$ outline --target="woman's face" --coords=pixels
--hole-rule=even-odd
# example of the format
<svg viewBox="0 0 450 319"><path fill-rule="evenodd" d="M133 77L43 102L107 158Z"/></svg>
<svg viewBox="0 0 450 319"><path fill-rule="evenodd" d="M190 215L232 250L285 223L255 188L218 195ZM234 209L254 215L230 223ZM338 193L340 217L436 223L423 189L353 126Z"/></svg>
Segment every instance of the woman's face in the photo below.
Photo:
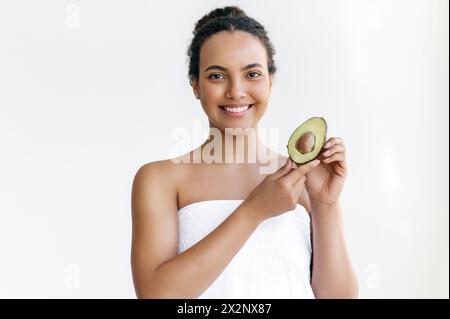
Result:
<svg viewBox="0 0 450 319"><path fill-rule="evenodd" d="M200 50L199 79L191 81L194 93L201 102L203 108L209 119L210 125L222 131L226 128L241 128L245 130L250 127L255 127L266 111L272 83L267 66L267 54L265 48L258 38L246 32L238 31L231 33L226 30L215 34L206 40ZM241 106L240 110L236 106ZM252 106L245 110L250 105Z"/></svg>

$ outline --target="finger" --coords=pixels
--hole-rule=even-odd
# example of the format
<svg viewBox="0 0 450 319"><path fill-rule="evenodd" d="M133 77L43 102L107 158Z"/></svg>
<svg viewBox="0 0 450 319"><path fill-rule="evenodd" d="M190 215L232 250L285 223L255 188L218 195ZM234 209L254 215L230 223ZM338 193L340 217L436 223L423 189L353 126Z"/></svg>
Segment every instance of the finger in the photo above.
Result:
<svg viewBox="0 0 450 319"><path fill-rule="evenodd" d="M343 139L340 137L331 137L331 139L330 137L324 147L325 148L329 148L334 145L339 144L343 144Z"/></svg>
<svg viewBox="0 0 450 319"><path fill-rule="evenodd" d="M304 185L306 181L306 175L303 175L302 177L295 182L293 186L294 194L295 194L297 199L299 199L299 197L304 189Z"/></svg>
<svg viewBox="0 0 450 319"><path fill-rule="evenodd" d="M321 161L317 159L315 160L310 162L302 165L295 169L290 172L283 177L288 183L292 185L299 179L308 172L312 169L316 167L320 162Z"/></svg>
<svg viewBox="0 0 450 319"><path fill-rule="evenodd" d="M292 165L292 160L288 157L286 160L285 164L282 167L272 174L270 176L275 179L283 176L290 172Z"/></svg>
<svg viewBox="0 0 450 319"><path fill-rule="evenodd" d="M336 144L329 148L324 152L322 154L325 158L329 157L334 154L340 152L344 153L345 151L346 150L344 145L342 144Z"/></svg>
<svg viewBox="0 0 450 319"><path fill-rule="evenodd" d="M341 152L337 153L336 153L329 157L328 157L321 162L328 163L329 163L337 161L345 161L345 154Z"/></svg>
<svg viewBox="0 0 450 319"><path fill-rule="evenodd" d="M292 162L292 168L294 169L298 168L300 164L298 164L294 162Z"/></svg>

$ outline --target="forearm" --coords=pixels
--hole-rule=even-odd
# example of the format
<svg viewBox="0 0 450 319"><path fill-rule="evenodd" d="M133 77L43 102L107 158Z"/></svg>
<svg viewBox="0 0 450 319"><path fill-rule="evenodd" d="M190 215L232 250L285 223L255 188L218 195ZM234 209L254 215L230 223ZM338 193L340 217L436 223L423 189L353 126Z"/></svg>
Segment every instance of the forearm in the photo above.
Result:
<svg viewBox="0 0 450 319"><path fill-rule="evenodd" d="M159 266L154 273L142 298L196 298L206 290L222 272L257 227L260 222L254 215L254 208L244 202L238 208L213 231L204 238L194 245L180 254Z"/></svg>
<svg viewBox="0 0 450 319"><path fill-rule="evenodd" d="M358 281L349 258L345 242L341 207L339 203L335 205L330 205L311 201L313 237L313 261L312 280L311 284L316 298L357 298L358 294Z"/></svg>

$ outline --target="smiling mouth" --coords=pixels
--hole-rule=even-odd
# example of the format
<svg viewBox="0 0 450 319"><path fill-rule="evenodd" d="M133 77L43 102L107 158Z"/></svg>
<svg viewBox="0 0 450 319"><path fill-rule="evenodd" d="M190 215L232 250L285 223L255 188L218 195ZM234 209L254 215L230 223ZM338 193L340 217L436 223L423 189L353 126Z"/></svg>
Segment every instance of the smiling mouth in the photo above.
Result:
<svg viewBox="0 0 450 319"><path fill-rule="evenodd" d="M240 114L238 113L243 113L248 110L254 106L254 104L247 104L249 105L238 106L240 107L235 107L219 106L221 109L228 113L235 113Z"/></svg>

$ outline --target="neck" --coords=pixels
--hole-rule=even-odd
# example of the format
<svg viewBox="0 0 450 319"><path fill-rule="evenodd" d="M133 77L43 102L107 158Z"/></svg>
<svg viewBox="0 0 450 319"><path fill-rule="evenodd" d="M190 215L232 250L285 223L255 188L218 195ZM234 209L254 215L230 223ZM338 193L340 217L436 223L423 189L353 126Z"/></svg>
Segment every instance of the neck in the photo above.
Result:
<svg viewBox="0 0 450 319"><path fill-rule="evenodd" d="M267 148L262 144L258 127L252 127L246 130L239 129L229 129L221 130L210 126L209 137L201 146L198 150L198 153L201 153L201 162L212 163L242 164L259 163L267 154Z"/></svg>

